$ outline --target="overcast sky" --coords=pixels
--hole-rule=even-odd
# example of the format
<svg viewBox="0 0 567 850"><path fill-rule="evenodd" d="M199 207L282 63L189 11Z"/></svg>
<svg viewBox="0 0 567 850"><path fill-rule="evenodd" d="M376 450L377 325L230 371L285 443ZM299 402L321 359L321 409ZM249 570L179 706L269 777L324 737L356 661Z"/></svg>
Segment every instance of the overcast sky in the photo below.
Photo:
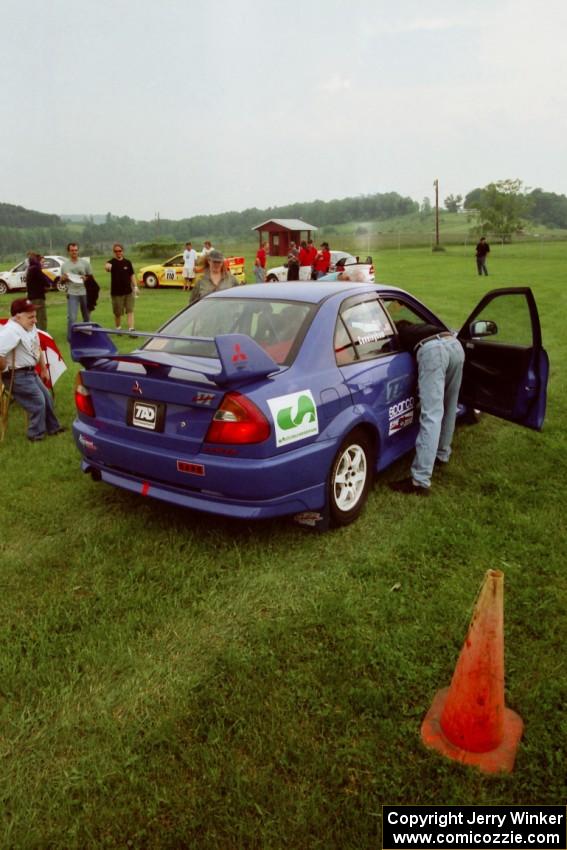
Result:
<svg viewBox="0 0 567 850"><path fill-rule="evenodd" d="M518 176L526 186L567 194L567 3L563 0L427 0L238 0L2 0L2 131L0 135L0 201L58 214L110 212L139 219L180 218L198 214L392 191L420 200L434 195L433 180L439 178L441 200L499 179Z"/></svg>

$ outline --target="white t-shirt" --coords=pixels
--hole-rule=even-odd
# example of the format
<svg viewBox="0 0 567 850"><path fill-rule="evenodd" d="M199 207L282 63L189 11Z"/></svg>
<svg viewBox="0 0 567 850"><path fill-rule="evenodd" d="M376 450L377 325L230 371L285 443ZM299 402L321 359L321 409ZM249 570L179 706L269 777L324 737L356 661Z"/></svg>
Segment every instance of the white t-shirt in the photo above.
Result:
<svg viewBox="0 0 567 850"><path fill-rule="evenodd" d="M191 249L187 249L183 252L184 264L184 276L189 277L193 277L195 272L195 265L197 257L196 251L192 247Z"/></svg>
<svg viewBox="0 0 567 850"><path fill-rule="evenodd" d="M25 367L35 367L39 361L40 355L40 346L39 337L35 325L29 332L13 319L10 319L6 324L0 327L0 356L5 357L8 362L4 371L12 369L12 357L11 352L15 349L15 360L13 368L17 369Z"/></svg>

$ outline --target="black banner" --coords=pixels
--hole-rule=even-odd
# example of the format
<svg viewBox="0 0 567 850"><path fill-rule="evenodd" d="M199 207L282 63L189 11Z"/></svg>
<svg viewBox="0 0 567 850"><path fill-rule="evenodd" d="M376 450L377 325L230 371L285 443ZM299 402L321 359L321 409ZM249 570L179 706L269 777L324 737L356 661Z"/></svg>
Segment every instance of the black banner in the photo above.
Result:
<svg viewBox="0 0 567 850"><path fill-rule="evenodd" d="M566 806L529 806L383 806L383 834L382 847L386 850L408 850L412 848L429 848L433 850L467 850L471 848L506 848L520 850L535 848L542 850L567 850L566 815Z"/></svg>

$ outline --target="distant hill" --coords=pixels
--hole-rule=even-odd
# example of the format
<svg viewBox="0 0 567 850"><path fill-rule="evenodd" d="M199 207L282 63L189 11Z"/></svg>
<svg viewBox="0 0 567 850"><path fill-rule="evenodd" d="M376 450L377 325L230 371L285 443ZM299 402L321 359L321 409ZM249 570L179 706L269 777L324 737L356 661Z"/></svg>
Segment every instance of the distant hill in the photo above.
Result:
<svg viewBox="0 0 567 850"><path fill-rule="evenodd" d="M54 214L41 213L36 211L29 210L21 206L0 202L0 226L7 227L50 227L61 226L63 223L60 217Z"/></svg>

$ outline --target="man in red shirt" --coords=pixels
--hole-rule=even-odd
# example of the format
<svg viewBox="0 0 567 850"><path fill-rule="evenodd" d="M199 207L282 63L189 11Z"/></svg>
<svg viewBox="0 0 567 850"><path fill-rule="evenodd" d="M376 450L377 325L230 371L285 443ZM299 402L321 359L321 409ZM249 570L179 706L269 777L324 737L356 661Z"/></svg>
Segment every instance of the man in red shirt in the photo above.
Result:
<svg viewBox="0 0 567 850"><path fill-rule="evenodd" d="M328 273L330 266L331 259L328 242L323 242L319 251L318 251L313 264L315 275L316 273L316 280Z"/></svg>
<svg viewBox="0 0 567 850"><path fill-rule="evenodd" d="M257 252L256 257L257 263L254 264L258 271L257 279L259 282L260 274L259 270L261 269L261 280L265 281L266 264L268 243L266 242L262 242Z"/></svg>

